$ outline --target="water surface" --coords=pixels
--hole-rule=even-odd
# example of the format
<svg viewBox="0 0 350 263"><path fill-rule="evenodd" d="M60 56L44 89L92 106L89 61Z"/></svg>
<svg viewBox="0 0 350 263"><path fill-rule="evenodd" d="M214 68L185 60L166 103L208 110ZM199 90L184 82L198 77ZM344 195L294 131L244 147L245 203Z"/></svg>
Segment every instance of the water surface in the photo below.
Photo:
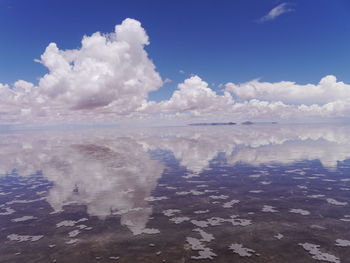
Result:
<svg viewBox="0 0 350 263"><path fill-rule="evenodd" d="M246 126L185 127L142 129L92 129L72 131L40 131L4 133L0 135L0 262L294 262L350 262L350 191L350 125L252 125Z"/></svg>

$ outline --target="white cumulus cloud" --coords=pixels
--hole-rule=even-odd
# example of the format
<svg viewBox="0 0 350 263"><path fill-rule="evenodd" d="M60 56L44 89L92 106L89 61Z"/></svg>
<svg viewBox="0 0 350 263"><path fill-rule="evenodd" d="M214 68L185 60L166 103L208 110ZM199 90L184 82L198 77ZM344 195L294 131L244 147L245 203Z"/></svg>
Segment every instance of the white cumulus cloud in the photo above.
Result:
<svg viewBox="0 0 350 263"><path fill-rule="evenodd" d="M225 90L235 95L239 99L243 100L250 99L255 99L271 101L275 101L279 100L291 104L324 104L340 100L346 100L350 99L350 85L337 81L336 77L332 75L329 75L322 78L318 84L309 84L301 85L294 83L296 82L285 81L270 83L272 82L262 82L258 80L254 80L240 84L235 84L230 82L225 85Z"/></svg>
<svg viewBox="0 0 350 263"><path fill-rule="evenodd" d="M67 115L67 111L79 110L81 114L88 114L92 110L103 111L120 115L129 113L137 109L147 97L149 92L159 89L163 84L160 75L155 71L155 67L143 47L149 44L148 37L140 22L132 19L125 19L122 24L115 27L115 32L108 34L95 33L90 36L84 36L81 42L81 48L69 50L60 50L55 43L50 43L39 61L50 71L40 79L37 87L30 83L23 81L18 81L11 88L7 85L0 85L1 97L3 101L1 109L5 114L18 114L18 111L26 113L35 113L45 115L54 115L58 116Z"/></svg>
<svg viewBox="0 0 350 263"><path fill-rule="evenodd" d="M224 110L228 107L233 104L232 96L227 92L223 95L219 95L214 91L208 87L208 83L204 81L198 76L195 75L187 79L182 83L178 84L178 89L174 92L169 100L162 101L156 104L151 102L149 106L153 111L160 112L181 113L185 112L189 112L194 114L209 113Z"/></svg>
<svg viewBox="0 0 350 263"><path fill-rule="evenodd" d="M162 85L162 81L153 64L148 58L144 48L145 45L149 44L148 37L138 21L131 19L125 19L122 24L115 27L115 33L104 35L98 32L90 36L85 36L82 41L82 48L75 50L62 51L57 48L56 44L52 43L48 46L40 61L51 71L40 80L39 86L48 97L62 102L75 109L87 109L108 106L112 111L121 112L125 110L131 110L138 107L142 101L147 98L148 92L156 90Z"/></svg>

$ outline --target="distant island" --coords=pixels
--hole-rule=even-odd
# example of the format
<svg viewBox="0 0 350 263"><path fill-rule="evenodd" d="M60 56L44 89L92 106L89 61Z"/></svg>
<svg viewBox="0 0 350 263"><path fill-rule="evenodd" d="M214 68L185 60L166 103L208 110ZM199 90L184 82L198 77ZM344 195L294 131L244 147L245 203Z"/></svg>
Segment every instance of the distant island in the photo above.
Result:
<svg viewBox="0 0 350 263"><path fill-rule="evenodd" d="M212 123L192 123L187 125L192 126L224 126L235 125L238 123L232 122L221 122L215 123L216 122ZM250 121L246 121L239 124L244 125L262 124L277 124L277 122L261 122L255 123Z"/></svg>
<svg viewBox="0 0 350 263"><path fill-rule="evenodd" d="M193 123L188 125L193 126L217 126L221 125L219 126L228 125L236 125L236 123L232 122L228 122L226 123Z"/></svg>
<svg viewBox="0 0 350 263"><path fill-rule="evenodd" d="M243 125L261 124L277 124L279 123L275 121L271 122L256 122L247 121L240 123Z"/></svg>
<svg viewBox="0 0 350 263"><path fill-rule="evenodd" d="M250 125L254 124L254 123L250 121L246 121L241 123L243 125Z"/></svg>

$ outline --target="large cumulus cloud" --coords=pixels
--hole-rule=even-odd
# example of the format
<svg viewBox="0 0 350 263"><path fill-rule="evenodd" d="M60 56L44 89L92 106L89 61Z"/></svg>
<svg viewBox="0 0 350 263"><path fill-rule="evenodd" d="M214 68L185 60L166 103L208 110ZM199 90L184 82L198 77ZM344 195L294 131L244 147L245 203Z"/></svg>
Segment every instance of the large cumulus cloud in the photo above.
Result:
<svg viewBox="0 0 350 263"><path fill-rule="evenodd" d="M119 115L128 114L138 108L147 97L149 92L157 90L162 84L161 76L155 71L155 67L143 47L149 43L147 34L138 21L131 19L127 19L115 27L115 32L108 34L95 33L90 36L83 36L80 49L66 50L60 50L55 43L50 43L39 61L50 71L40 79L37 87L30 83L23 81L18 81L11 88L7 85L0 85L1 102L1 111L7 115L19 115L32 114L36 116L50 115L50 117L77 114L89 114L93 111L109 113Z"/></svg>
<svg viewBox="0 0 350 263"><path fill-rule="evenodd" d="M50 44L41 58L41 63L47 67L50 72L40 79L39 86L47 96L74 109L88 109L102 107L106 107L119 113L125 111L129 111L138 107L142 101L147 98L148 92L156 90L162 85L162 81L153 64L148 58L147 54L144 49L145 45L149 44L148 37L141 25L138 21L130 19L125 19L122 24L115 27L115 33L104 35L98 32L90 36L85 36L82 41L82 45L81 49L63 51L59 50L54 42Z"/></svg>

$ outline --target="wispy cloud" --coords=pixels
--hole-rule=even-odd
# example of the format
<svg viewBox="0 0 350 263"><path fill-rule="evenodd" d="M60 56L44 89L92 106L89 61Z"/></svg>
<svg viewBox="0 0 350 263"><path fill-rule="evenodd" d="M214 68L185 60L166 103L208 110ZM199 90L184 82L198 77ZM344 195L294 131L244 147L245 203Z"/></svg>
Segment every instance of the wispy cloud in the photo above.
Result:
<svg viewBox="0 0 350 263"><path fill-rule="evenodd" d="M282 3L280 4L269 11L270 12L258 20L259 23L261 23L275 19L281 15L290 12L295 11L295 9L293 9L289 3Z"/></svg>

